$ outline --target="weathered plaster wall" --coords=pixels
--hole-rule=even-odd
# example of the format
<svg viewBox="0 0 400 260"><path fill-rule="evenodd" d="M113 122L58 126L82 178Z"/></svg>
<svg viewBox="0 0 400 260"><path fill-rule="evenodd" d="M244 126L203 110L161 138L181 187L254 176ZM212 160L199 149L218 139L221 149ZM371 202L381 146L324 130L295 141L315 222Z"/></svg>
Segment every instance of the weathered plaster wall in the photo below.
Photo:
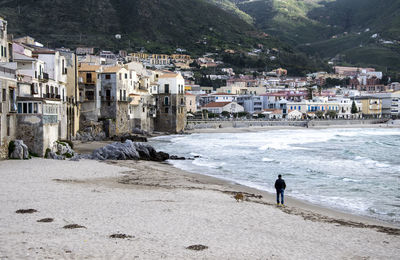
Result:
<svg viewBox="0 0 400 260"><path fill-rule="evenodd" d="M18 117L18 131L16 139L23 140L28 147L29 151L35 153L40 156L43 156L43 136L42 119L42 115L32 115L18 114L17 119Z"/></svg>

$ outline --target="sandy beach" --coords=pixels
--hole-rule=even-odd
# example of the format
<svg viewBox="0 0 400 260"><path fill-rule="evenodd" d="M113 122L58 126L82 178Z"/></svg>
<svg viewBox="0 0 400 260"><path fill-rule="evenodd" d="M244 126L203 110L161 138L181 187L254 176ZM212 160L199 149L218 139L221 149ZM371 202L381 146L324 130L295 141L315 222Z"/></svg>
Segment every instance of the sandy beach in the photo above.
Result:
<svg viewBox="0 0 400 260"><path fill-rule="evenodd" d="M78 162L37 159L26 161L0 161L0 259L218 259L400 259L400 229L387 224L310 205L288 198L285 208L274 206L274 198L270 194L205 176L184 172L165 163L126 161L101 162L84 160ZM244 192L244 201L237 202L234 198L235 192ZM32 208L32 213L15 213ZM201 245L193 248L202 250L192 250L187 247Z"/></svg>

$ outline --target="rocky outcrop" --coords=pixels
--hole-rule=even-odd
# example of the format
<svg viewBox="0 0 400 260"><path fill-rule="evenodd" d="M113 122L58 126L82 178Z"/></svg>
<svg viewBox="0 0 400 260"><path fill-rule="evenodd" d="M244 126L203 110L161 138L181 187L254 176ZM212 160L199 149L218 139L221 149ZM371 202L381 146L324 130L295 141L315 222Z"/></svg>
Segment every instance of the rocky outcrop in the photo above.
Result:
<svg viewBox="0 0 400 260"><path fill-rule="evenodd" d="M25 159L29 159L29 153L28 148L24 143L22 140L16 140L9 143L9 158L12 159L18 159L22 160Z"/></svg>
<svg viewBox="0 0 400 260"><path fill-rule="evenodd" d="M113 143L105 146L96 150L92 154L92 159L103 160L137 160L160 161L164 161L169 159L169 154L162 152L157 152L151 145L140 143L135 143L130 140L126 140L124 143L118 142Z"/></svg>

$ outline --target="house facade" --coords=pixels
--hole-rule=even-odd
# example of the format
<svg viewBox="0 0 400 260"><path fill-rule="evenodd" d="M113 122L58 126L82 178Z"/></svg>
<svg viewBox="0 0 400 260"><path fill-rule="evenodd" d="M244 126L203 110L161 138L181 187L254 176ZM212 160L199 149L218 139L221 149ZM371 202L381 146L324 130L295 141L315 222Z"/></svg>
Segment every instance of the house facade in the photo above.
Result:
<svg viewBox="0 0 400 260"><path fill-rule="evenodd" d="M155 95L156 97L157 111L157 115L155 119L155 123L154 128L155 131L164 132L178 133L183 131L186 125L186 108L184 90L185 81L181 74L177 73L165 73L158 76L159 93Z"/></svg>
<svg viewBox="0 0 400 260"><path fill-rule="evenodd" d="M17 107L16 99L17 91L16 65L12 66L4 64L0 64L0 130L0 159L4 159L8 157L8 146L10 141L15 140L17 133L17 117L16 119Z"/></svg>

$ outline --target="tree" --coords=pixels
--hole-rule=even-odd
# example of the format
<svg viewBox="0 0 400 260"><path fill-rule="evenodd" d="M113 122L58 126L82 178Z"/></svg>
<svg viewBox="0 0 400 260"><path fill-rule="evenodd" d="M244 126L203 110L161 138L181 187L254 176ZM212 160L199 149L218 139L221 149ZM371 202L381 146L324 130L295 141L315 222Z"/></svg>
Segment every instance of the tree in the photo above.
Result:
<svg viewBox="0 0 400 260"><path fill-rule="evenodd" d="M227 111L223 111L222 110L221 115L225 117L229 117L230 115L231 114Z"/></svg>
<svg viewBox="0 0 400 260"><path fill-rule="evenodd" d="M307 89L307 98L308 100L312 100L313 98L313 90L311 86L308 86Z"/></svg>
<svg viewBox="0 0 400 260"><path fill-rule="evenodd" d="M330 119L336 118L337 114L337 112L333 110L330 110L326 112L326 115L329 116Z"/></svg>
<svg viewBox="0 0 400 260"><path fill-rule="evenodd" d="M354 99L352 105L351 109L351 113L354 114L358 113L358 110L355 102Z"/></svg>
<svg viewBox="0 0 400 260"><path fill-rule="evenodd" d="M324 115L324 112L319 110L320 111L316 111L315 114L320 120Z"/></svg>

